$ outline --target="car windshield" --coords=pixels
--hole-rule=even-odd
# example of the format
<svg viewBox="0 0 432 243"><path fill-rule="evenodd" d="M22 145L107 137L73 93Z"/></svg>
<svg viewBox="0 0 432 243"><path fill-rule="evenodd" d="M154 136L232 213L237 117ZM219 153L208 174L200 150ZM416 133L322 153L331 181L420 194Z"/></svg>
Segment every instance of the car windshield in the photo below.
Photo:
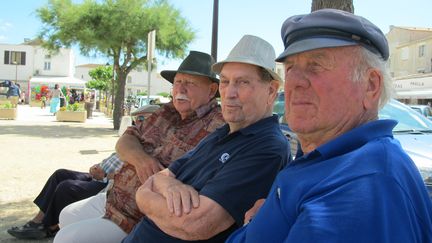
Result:
<svg viewBox="0 0 432 243"><path fill-rule="evenodd" d="M383 109L380 110L379 115L379 119L393 119L399 122L393 130L394 133L413 132L432 132L432 122L417 112L413 110L409 107L395 100L392 100L386 104Z"/></svg>
<svg viewBox="0 0 432 243"><path fill-rule="evenodd" d="M421 109L417 107L411 107L412 109L420 113L421 115Z"/></svg>

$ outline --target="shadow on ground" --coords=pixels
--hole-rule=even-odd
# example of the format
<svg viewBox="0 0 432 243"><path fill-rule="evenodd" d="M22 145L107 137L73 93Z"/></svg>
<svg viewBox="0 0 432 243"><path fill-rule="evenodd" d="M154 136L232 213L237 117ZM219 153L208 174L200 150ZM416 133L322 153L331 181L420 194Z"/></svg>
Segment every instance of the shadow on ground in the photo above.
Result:
<svg viewBox="0 0 432 243"><path fill-rule="evenodd" d="M33 204L32 199L23 200L23 201L7 203L0 202L0 242L5 243L45 243L52 242L53 238L38 240L23 240L17 239L11 236L7 233L7 229L13 226L17 226L22 225L33 217L37 211L37 207Z"/></svg>
<svg viewBox="0 0 432 243"><path fill-rule="evenodd" d="M87 127L83 127L74 125L55 125L57 126L48 125L50 126L42 125L29 126L25 125L15 125L13 126L0 126L0 135L9 134L21 135L28 137L54 138L58 137L79 138L103 136L116 136L114 130L110 128Z"/></svg>

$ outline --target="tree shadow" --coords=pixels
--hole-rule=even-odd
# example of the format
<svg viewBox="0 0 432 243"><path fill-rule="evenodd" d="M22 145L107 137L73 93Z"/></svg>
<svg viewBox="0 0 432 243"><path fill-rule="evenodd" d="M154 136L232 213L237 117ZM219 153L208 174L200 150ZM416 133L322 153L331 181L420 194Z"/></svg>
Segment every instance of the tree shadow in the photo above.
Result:
<svg viewBox="0 0 432 243"><path fill-rule="evenodd" d="M109 128L87 127L83 127L71 125L58 125L54 126L50 125L33 125L31 126L25 125L3 126L2 124L0 131L0 135L11 135L26 136L42 138L54 138L58 137L77 138L94 137L113 136L117 136L115 130Z"/></svg>
<svg viewBox="0 0 432 243"><path fill-rule="evenodd" d="M32 218L37 213L38 209L33 203L31 199L27 199L22 201L14 202L0 202L0 242L5 243L45 243L52 242L53 238L44 239L38 240L25 240L17 239L7 233L7 229L8 229L14 226L19 226L24 224Z"/></svg>

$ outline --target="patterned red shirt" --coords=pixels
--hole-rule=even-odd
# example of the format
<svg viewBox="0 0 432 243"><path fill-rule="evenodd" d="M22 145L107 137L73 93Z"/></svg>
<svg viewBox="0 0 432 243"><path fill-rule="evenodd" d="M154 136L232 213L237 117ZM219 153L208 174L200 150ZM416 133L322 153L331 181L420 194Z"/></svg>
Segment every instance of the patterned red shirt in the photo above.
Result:
<svg viewBox="0 0 432 243"><path fill-rule="evenodd" d="M125 133L137 136L141 142L144 151L157 160L166 167L172 162L197 145L199 141L224 123L220 108L217 104L216 100L212 100L211 102L199 108L190 116L182 120L179 114L171 103L165 105L150 116L142 125L140 129L132 128L128 128ZM121 227L128 234L143 216L135 202L135 195L137 190L141 183L136 173L134 166L125 162L122 168L115 174L113 187L107 193L106 213L104 217L109 219Z"/></svg>

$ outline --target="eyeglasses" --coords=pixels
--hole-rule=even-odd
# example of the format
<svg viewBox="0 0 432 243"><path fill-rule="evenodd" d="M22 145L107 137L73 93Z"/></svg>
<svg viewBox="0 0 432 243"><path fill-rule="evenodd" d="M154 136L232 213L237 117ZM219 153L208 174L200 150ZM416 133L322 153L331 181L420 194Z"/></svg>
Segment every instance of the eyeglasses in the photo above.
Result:
<svg viewBox="0 0 432 243"><path fill-rule="evenodd" d="M146 118L142 115L138 116L136 118L137 121L144 121L145 119Z"/></svg>

